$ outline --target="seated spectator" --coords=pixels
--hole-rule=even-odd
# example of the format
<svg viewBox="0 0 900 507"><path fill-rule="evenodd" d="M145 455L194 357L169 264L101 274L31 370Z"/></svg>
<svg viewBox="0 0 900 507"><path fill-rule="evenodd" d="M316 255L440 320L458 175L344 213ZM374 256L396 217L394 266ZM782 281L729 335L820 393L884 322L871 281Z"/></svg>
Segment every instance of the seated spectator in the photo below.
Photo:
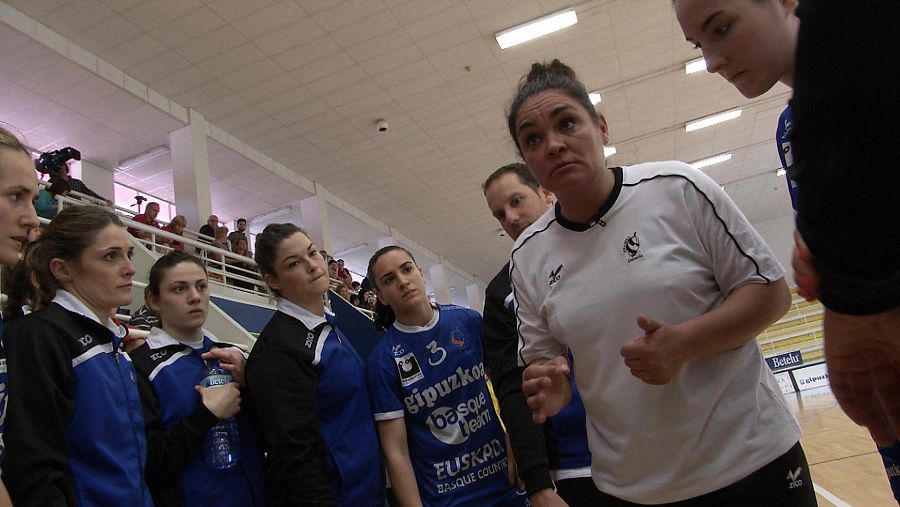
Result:
<svg viewBox="0 0 900 507"><path fill-rule="evenodd" d="M245 277L253 277L252 273L246 271L256 272L256 268L254 264L233 258L225 257L226 271L230 273ZM249 257L250 253L247 246L247 241L240 237L235 244L233 252L241 256ZM236 279L232 277L228 277L227 284L246 289L252 290L256 287L252 282Z"/></svg>
<svg viewBox="0 0 900 507"><path fill-rule="evenodd" d="M349 301L350 295L349 288L348 290L347 286L342 284L342 285L338 286L337 290L336 291L342 298L348 301Z"/></svg>
<svg viewBox="0 0 900 507"><path fill-rule="evenodd" d="M210 252L207 259L210 261L209 272L209 276L211 280L224 281L223 275L221 274L224 268L222 264L223 260L223 255L219 253ZM231 251L230 243L227 239L228 232L228 228L224 226L219 226L215 228L214 239L211 246L227 251Z"/></svg>
<svg viewBox="0 0 900 507"><path fill-rule="evenodd" d="M244 240L248 246L248 253L249 251L249 239L246 234L247 222L245 218L239 218L236 223L237 229L228 235L228 239L231 245L231 250L235 252L235 248L236 242L240 239L244 239ZM252 254L248 255L252 257Z"/></svg>
<svg viewBox="0 0 900 507"><path fill-rule="evenodd" d="M338 265L336 261L333 259L328 262L328 275L331 280L340 281L339 276Z"/></svg>
<svg viewBox="0 0 900 507"><path fill-rule="evenodd" d="M128 326L146 331L150 331L152 327L157 326L159 322L159 318L155 311L150 308L146 302L150 291L149 285L144 290L144 303L134 314L128 322Z"/></svg>
<svg viewBox="0 0 900 507"><path fill-rule="evenodd" d="M361 285L359 281L353 281L351 285L351 292L357 294L359 294Z"/></svg>
<svg viewBox="0 0 900 507"><path fill-rule="evenodd" d="M162 229L176 235L182 236L186 225L186 218L182 215L176 215L167 226ZM162 239L159 242L167 245L176 250L184 250L185 246L183 242L174 240Z"/></svg>
<svg viewBox="0 0 900 507"><path fill-rule="evenodd" d="M83 181L79 179L70 177L68 165L64 164L51 175L51 184L57 179L65 180L68 184L71 190L94 198L106 202L106 205L112 207L113 203L111 200L101 196L93 191L85 185Z"/></svg>
<svg viewBox="0 0 900 507"><path fill-rule="evenodd" d="M159 213L160 207L159 203L155 202L148 202L145 208L144 213L136 215L133 219L134 221L157 228L161 228L156 219ZM129 227L127 231L137 238L146 240L151 237L151 233Z"/></svg>
<svg viewBox="0 0 900 507"><path fill-rule="evenodd" d="M215 236L215 231L219 224L219 218L213 214L208 217L207 223L200 227L199 234L203 235L199 239L204 242L210 243Z"/></svg>
<svg viewBox="0 0 900 507"><path fill-rule="evenodd" d="M349 301L352 305L356 307L361 308L361 301L359 296L357 295L351 294Z"/></svg>
<svg viewBox="0 0 900 507"><path fill-rule="evenodd" d="M351 273L348 269L344 267L344 259L337 259L338 273L338 278L348 289L351 287L353 282Z"/></svg>
<svg viewBox="0 0 900 507"><path fill-rule="evenodd" d="M372 289L372 285L371 282L367 276L365 276L362 280L359 287L358 292L364 294L368 292Z"/></svg>
<svg viewBox="0 0 900 507"><path fill-rule="evenodd" d="M63 179L56 179L46 188L40 190L34 204L37 216L51 220L55 217L58 211L58 203L56 199L57 194L67 196L70 190L70 186L67 180Z"/></svg>

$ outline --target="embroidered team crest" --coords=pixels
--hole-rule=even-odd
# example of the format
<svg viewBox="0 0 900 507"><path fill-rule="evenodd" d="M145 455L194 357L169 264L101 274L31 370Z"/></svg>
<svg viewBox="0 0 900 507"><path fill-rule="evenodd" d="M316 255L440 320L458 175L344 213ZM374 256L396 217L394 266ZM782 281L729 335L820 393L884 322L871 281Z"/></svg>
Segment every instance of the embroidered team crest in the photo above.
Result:
<svg viewBox="0 0 900 507"><path fill-rule="evenodd" d="M411 352L400 357L395 357L395 361L397 365L399 375L402 387L406 387L425 377L414 354Z"/></svg>
<svg viewBox="0 0 900 507"><path fill-rule="evenodd" d="M458 328L454 328L451 332L449 337L451 342L459 348L461 349L465 347L465 338Z"/></svg>
<svg viewBox="0 0 900 507"><path fill-rule="evenodd" d="M643 257L640 251L641 244L636 231L631 236L627 236L623 244L623 252L628 257L627 262L629 263L634 261Z"/></svg>

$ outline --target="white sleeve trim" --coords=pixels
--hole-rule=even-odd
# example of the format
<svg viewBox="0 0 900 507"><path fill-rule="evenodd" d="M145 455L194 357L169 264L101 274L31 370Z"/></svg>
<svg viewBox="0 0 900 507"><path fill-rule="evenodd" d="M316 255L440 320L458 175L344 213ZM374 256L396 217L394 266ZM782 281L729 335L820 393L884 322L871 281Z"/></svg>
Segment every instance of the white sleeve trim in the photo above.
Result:
<svg viewBox="0 0 900 507"><path fill-rule="evenodd" d="M393 420L401 418L405 415L403 410L398 410L396 411L380 413L377 413L373 415L375 421L384 421Z"/></svg>

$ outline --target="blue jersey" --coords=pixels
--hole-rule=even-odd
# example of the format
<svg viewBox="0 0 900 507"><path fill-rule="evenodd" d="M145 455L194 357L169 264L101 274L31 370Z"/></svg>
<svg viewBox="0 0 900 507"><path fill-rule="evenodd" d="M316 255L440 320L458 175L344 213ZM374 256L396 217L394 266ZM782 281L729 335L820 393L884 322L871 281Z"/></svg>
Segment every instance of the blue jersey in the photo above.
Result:
<svg viewBox="0 0 900 507"><path fill-rule="evenodd" d="M797 211L797 182L793 178L794 157L792 149L790 136L792 128L792 109L790 103L780 115L776 132L776 140L778 147L779 156L782 167L787 173L785 175L793 210Z"/></svg>
<svg viewBox="0 0 900 507"><path fill-rule="evenodd" d="M508 467L503 433L493 406L484 373L481 333L482 319L475 311L455 306L440 306L427 326L411 327L395 323L371 353L368 366L368 379L376 422L404 417L410 456L423 505L438 507L484 505L526 506L525 501L506 480Z"/></svg>
<svg viewBox="0 0 900 507"><path fill-rule="evenodd" d="M240 451L238 466L221 470L213 469L203 459L204 448L202 444L206 435L218 420L203 404L194 386L200 385L207 371L207 365L218 365L215 360L205 361L201 355L213 348L229 346L215 342L205 335L199 350L178 341L159 328L153 328L145 343L130 353L135 368L138 373L148 446L148 457L145 477L157 506L186 505L246 506L265 505L265 488L266 476L262 450L257 437L257 430L249 415L252 409L245 400L237 417L239 429Z"/></svg>
<svg viewBox="0 0 900 507"><path fill-rule="evenodd" d="M5 445L3 441L3 433L6 415L7 399L7 384L8 378L5 349L2 342L4 327L2 315L0 315L0 465L2 465L2 461L5 454Z"/></svg>

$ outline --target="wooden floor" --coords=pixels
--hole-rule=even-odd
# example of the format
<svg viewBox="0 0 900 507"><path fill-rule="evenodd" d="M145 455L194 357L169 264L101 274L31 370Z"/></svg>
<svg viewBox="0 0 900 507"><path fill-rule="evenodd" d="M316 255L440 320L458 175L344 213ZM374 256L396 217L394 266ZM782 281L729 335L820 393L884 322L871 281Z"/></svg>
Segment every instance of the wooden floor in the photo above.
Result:
<svg viewBox="0 0 900 507"><path fill-rule="evenodd" d="M788 400L794 407L803 430L802 444L808 460L813 481L816 486L819 505L826 507L833 505L840 507L897 506L890 489L880 457L867 431L851 422L841 410L829 389L825 387L796 394L787 395Z"/></svg>

